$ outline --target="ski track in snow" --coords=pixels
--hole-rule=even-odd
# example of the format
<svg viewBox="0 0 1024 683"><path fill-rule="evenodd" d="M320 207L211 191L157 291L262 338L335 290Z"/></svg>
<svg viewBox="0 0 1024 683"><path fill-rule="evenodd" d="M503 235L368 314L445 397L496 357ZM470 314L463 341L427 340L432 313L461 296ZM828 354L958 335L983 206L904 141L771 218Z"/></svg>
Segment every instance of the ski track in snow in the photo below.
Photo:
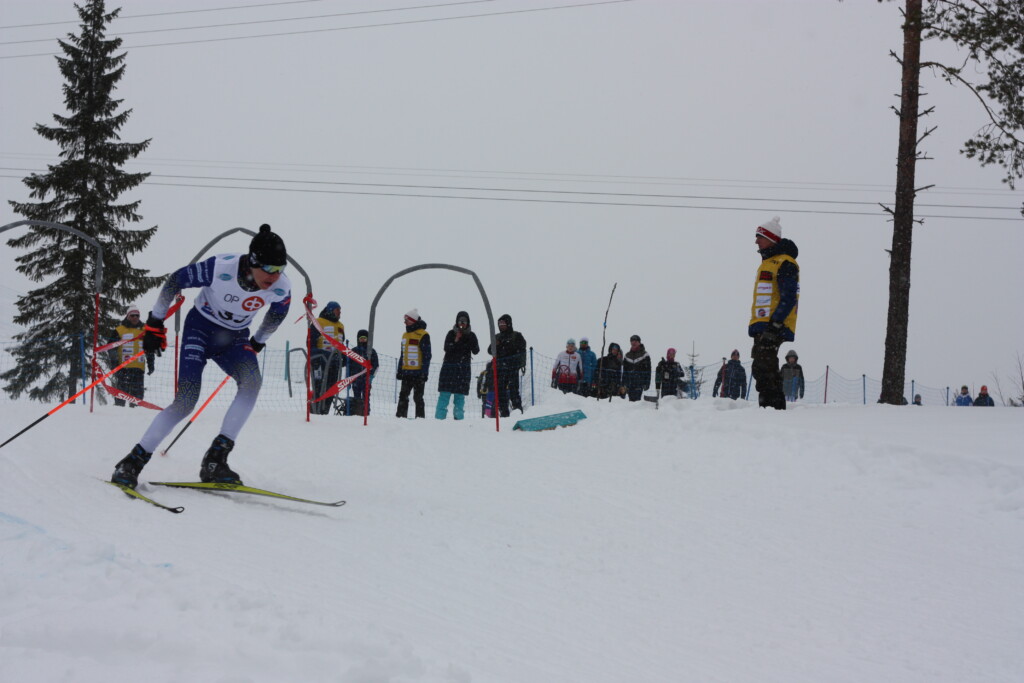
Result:
<svg viewBox="0 0 1024 683"><path fill-rule="evenodd" d="M149 411L71 406L0 450L0 681L447 681L690 681L707 682L1020 681L1024 675L1024 467L1020 411L873 406L802 406L781 414L726 400L598 403L574 397L555 397L529 410L526 417L582 408L589 418L574 427L539 433L512 432L513 417L495 434L493 421L399 420L371 415L369 428L360 419L255 413L230 460L249 484L300 496L349 502L338 510L269 499L140 486L157 500L187 508L178 516L131 499L102 482L152 418ZM155 454L142 480L193 480L220 416L203 416L166 458ZM3 439L38 417L43 405L9 403L0 422Z"/></svg>

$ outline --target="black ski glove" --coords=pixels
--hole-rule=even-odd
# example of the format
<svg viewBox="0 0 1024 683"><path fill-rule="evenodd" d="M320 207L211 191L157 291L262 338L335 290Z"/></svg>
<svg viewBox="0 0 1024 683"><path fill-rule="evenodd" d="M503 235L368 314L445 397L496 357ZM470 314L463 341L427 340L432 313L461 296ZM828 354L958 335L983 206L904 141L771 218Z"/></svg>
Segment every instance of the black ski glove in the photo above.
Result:
<svg viewBox="0 0 1024 683"><path fill-rule="evenodd" d="M260 353L265 347L265 343L261 343L256 340L254 336L252 336L249 341L249 343L253 350L256 354Z"/></svg>
<svg viewBox="0 0 1024 683"><path fill-rule="evenodd" d="M160 356L167 346L166 333L166 329L162 320L150 314L144 327L143 344L143 350L148 354L155 353Z"/></svg>

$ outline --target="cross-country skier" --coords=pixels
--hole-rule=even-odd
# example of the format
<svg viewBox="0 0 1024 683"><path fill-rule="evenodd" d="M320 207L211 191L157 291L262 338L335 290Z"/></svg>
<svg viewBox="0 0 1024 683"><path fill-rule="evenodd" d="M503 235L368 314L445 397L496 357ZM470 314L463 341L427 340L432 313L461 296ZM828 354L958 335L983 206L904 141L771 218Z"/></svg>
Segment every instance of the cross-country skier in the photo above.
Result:
<svg viewBox="0 0 1024 683"><path fill-rule="evenodd" d="M203 287L185 321L182 342L179 382L174 401L156 416L140 440L116 466L110 481L133 488L137 486L139 474L159 444L193 409L199 396L203 371L208 361L212 360L238 383L237 393L224 418L220 432L204 456L200 472L200 481L242 484L240 477L227 466L227 458L258 397L262 379L256 356L287 315L291 294L290 280L282 272L288 260L283 240L265 223L253 239L247 254L222 254L181 268L168 277L147 320L143 340L143 348L148 352L166 349L166 330L163 321L171 304L182 289ZM250 336L249 326L262 308L268 309L258 330Z"/></svg>

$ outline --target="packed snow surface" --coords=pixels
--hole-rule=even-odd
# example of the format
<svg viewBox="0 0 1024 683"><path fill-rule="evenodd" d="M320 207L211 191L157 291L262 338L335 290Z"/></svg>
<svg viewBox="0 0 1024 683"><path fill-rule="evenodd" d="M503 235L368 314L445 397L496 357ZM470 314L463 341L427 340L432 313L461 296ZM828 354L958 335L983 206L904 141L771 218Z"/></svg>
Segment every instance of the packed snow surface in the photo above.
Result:
<svg viewBox="0 0 1024 683"><path fill-rule="evenodd" d="M321 500L348 500L338 509L261 498L144 486L139 490L187 510L178 516L131 499L103 482L153 416L143 409L66 407L0 450L0 681L207 682L697 682L1020 682L1024 672L1024 413L1017 410L804 404L782 413L724 399L634 404L559 396L528 410L525 418L581 408L588 418L571 428L529 434L490 420L403 420L371 414L369 427L356 418L255 412L230 459L248 484ZM164 457L155 454L142 480L195 480L201 455L218 428L222 411L209 410ZM6 439L50 408L22 401L3 405L0 439Z"/></svg>

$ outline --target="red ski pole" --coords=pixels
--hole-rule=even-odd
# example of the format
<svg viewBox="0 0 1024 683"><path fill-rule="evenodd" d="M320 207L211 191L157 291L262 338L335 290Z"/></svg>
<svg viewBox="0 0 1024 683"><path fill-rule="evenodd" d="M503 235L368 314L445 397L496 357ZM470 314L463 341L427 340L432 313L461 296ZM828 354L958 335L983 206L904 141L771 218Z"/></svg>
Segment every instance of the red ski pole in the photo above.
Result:
<svg viewBox="0 0 1024 683"><path fill-rule="evenodd" d="M104 380L135 360L144 355L145 351L141 351L126 360L116 367L100 377L55 407L38 419L8 439L0 445L1 448L9 443L38 424L43 420L55 413Z"/></svg>
<svg viewBox="0 0 1024 683"><path fill-rule="evenodd" d="M165 457L170 449L205 409L217 394L225 385L230 378L228 374L222 381L190 419L168 446L160 454Z"/></svg>

